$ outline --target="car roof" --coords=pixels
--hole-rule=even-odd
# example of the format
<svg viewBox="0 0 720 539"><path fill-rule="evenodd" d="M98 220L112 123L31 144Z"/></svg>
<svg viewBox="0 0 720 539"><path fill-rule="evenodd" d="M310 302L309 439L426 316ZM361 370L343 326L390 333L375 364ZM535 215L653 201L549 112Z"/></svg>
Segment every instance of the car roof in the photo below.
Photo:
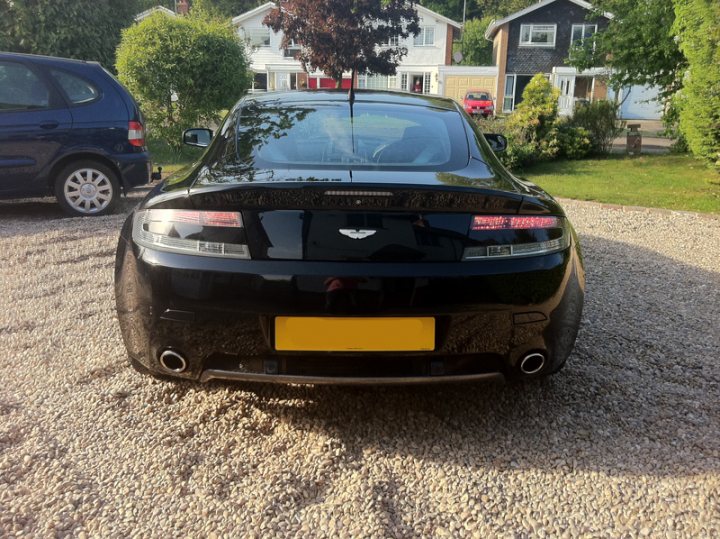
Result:
<svg viewBox="0 0 720 539"><path fill-rule="evenodd" d="M64 64L91 65L100 65L99 62L93 61L75 59L56 57L51 56L9 52L0 52L0 58L9 58L24 59L33 61L37 61L48 64L56 64L60 65Z"/></svg>
<svg viewBox="0 0 720 539"><path fill-rule="evenodd" d="M355 89L355 102L411 105L457 111L457 106L454 100L440 96L416 94L408 92L367 90ZM349 91L341 89L323 90L313 90L302 90L260 93L249 94L244 100L260 103L291 103L295 104L345 102L349 100Z"/></svg>

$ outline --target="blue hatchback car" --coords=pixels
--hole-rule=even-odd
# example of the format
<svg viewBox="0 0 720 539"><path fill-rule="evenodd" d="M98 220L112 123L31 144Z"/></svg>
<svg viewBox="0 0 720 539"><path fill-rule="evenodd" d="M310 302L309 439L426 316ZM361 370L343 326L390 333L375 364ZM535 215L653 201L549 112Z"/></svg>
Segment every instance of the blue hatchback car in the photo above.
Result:
<svg viewBox="0 0 720 539"><path fill-rule="evenodd" d="M144 122L138 105L126 89L98 63L13 53L0 53L0 199L21 198L54 194L65 212L77 216L100 215L111 212L122 191L148 183L151 173L151 162L145 145Z"/></svg>

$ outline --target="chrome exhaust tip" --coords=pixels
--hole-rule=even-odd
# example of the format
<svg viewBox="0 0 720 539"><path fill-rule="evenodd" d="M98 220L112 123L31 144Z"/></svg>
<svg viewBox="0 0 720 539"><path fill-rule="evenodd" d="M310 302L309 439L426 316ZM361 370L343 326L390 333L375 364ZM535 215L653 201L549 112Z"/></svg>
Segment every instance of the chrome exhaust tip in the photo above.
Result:
<svg viewBox="0 0 720 539"><path fill-rule="evenodd" d="M532 375L541 371L545 365L546 359L544 354L539 352L534 352L524 356L520 363L520 371L526 375Z"/></svg>
<svg viewBox="0 0 720 539"><path fill-rule="evenodd" d="M187 368L187 360L178 352L173 350L167 349L160 354L159 359L161 366L167 371L173 373L183 373Z"/></svg>

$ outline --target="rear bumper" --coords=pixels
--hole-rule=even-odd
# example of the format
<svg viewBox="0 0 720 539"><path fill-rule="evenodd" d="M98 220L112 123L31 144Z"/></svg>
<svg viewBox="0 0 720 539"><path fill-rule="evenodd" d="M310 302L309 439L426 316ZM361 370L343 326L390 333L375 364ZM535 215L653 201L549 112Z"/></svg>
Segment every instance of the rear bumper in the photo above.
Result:
<svg viewBox="0 0 720 539"><path fill-rule="evenodd" d="M412 264L230 260L172 254L141 248L127 239L127 226L118 247L115 272L117 311L124 341L130 355L151 371L168 375L157 358L166 348L182 353L189 366L177 377L205 381L212 379L318 383L411 383L481 379L514 373L521 357L534 350L547 353L546 371L561 365L572 350L580 322L585 276L574 246L562 253L510 261ZM436 321L436 345L432 352L371 353L277 352L274 348L274 317L282 316L433 316ZM326 281L338 277L362 283L352 290L327 292Z"/></svg>
<svg viewBox="0 0 720 539"><path fill-rule="evenodd" d="M121 179L123 187L128 190L139 186L149 184L152 171L152 165L149 152L142 152L140 153L116 155L114 159L121 174Z"/></svg>
<svg viewBox="0 0 720 539"><path fill-rule="evenodd" d="M494 114L494 109L465 109L466 112L472 116L473 115L481 115L486 117Z"/></svg>
<svg viewBox="0 0 720 539"><path fill-rule="evenodd" d="M304 376L245 373L234 370L207 369L203 371L200 377L200 381L205 383L214 380L274 383L291 384L289 383L323 385L327 384L338 385L415 385L432 383L473 382L484 380L490 380L503 379L503 375L499 373L484 373L465 375L428 376L380 377L357 377L345 376L341 377L321 376Z"/></svg>

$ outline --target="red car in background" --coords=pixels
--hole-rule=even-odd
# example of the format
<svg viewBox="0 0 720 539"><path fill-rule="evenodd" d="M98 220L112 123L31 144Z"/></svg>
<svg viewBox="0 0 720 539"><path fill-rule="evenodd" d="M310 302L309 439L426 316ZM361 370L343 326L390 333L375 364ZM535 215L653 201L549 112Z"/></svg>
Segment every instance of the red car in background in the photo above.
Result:
<svg viewBox="0 0 720 539"><path fill-rule="evenodd" d="M486 118L494 114L494 106L492 98L489 92L485 90L468 90L463 100L463 106L466 112L471 115L481 114Z"/></svg>

